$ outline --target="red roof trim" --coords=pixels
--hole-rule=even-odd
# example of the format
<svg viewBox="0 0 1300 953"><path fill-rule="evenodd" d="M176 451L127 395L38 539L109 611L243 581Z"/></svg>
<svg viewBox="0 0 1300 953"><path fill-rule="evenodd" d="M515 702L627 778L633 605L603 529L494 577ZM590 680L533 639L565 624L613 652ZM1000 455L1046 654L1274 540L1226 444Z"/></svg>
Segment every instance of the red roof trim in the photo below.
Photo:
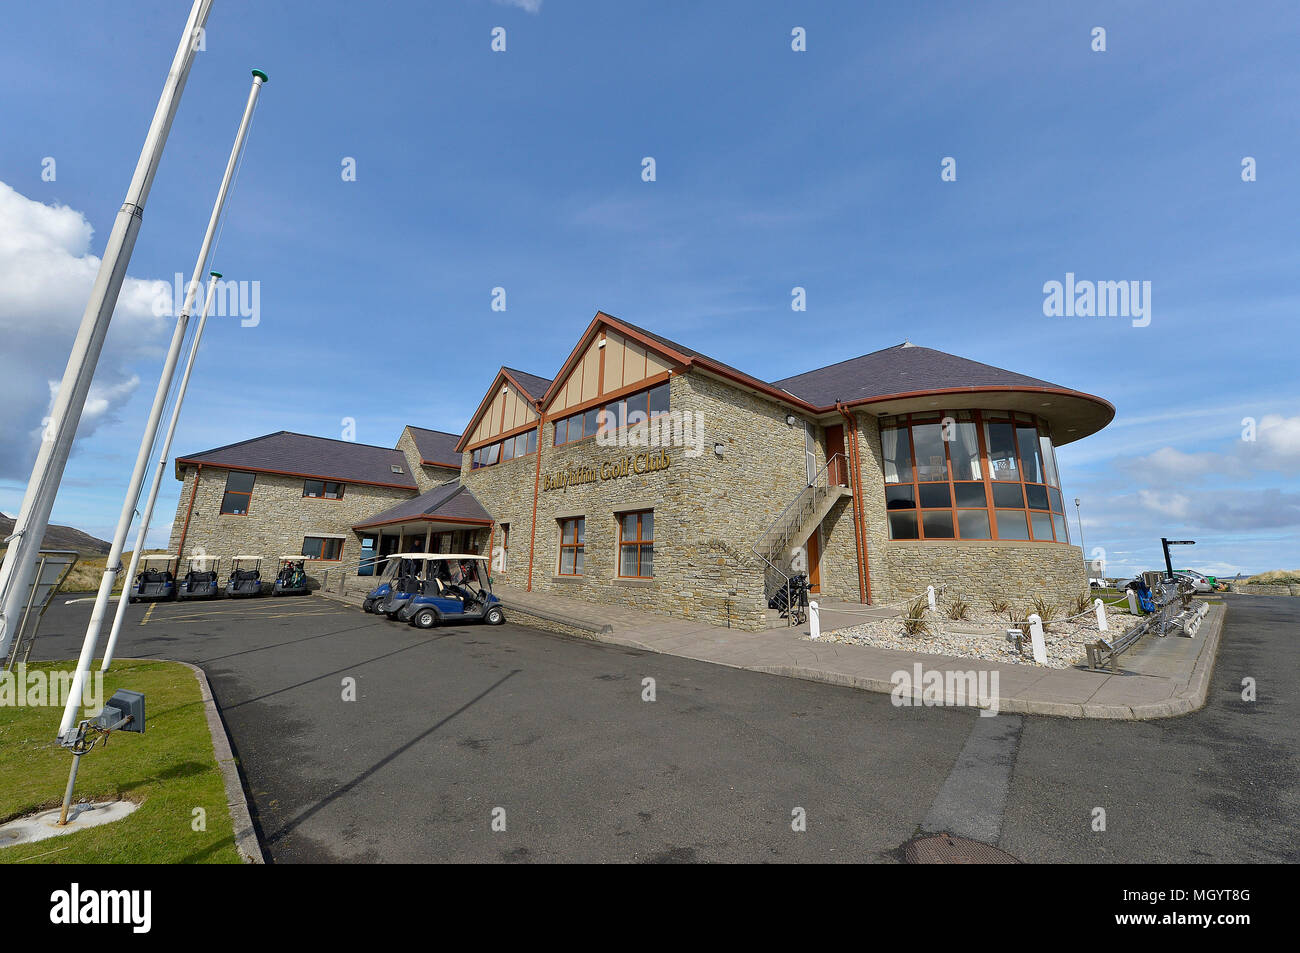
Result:
<svg viewBox="0 0 1300 953"><path fill-rule="evenodd" d="M209 461L186 457L174 459L174 466L188 465L203 466L212 469L222 469L246 472L265 473L354 484L392 488L417 492L418 488L414 483L408 484L389 483L344 477L337 474L321 474L239 465Z"/></svg>

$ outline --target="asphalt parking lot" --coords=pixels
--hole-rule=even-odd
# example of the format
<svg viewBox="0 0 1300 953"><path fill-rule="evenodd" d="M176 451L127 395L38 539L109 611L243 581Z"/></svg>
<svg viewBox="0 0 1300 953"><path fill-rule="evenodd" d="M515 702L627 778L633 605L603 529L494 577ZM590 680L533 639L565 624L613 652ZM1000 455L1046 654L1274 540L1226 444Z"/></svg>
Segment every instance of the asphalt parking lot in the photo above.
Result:
<svg viewBox="0 0 1300 953"><path fill-rule="evenodd" d="M893 707L888 696L749 672L545 633L514 624L415 630L318 597L131 606L118 653L177 658L206 670L242 768L264 850L271 862L564 861L892 861L928 819L976 815L1000 848L1025 861L1296 861L1298 700L1290 685L1299 660L1294 600L1233 597L1207 709L1186 717L1134 724L1001 715L1003 781L989 783L969 757L980 719L970 710ZM75 657L90 605L58 601L46 616L36 654L43 658ZM1242 702L1240 681L1258 679L1259 700ZM1106 809L1107 830L1093 830L1095 807ZM655 701L643 700L644 678L654 678ZM344 700L347 679L355 679L355 701ZM807 830L791 829L801 812Z"/></svg>

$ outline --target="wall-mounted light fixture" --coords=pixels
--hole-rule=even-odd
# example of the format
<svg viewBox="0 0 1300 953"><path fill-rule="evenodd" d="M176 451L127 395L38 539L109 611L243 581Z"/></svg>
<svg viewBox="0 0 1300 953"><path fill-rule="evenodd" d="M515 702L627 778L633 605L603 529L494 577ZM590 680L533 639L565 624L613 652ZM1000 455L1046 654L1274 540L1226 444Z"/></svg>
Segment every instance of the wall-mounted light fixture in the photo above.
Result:
<svg viewBox="0 0 1300 953"><path fill-rule="evenodd" d="M795 426L797 422L797 418L792 414L787 414L786 421L787 425L791 427Z"/></svg>
<svg viewBox="0 0 1300 953"><path fill-rule="evenodd" d="M722 458L724 454L724 445L721 443L715 443L714 448L714 452L717 457Z"/></svg>

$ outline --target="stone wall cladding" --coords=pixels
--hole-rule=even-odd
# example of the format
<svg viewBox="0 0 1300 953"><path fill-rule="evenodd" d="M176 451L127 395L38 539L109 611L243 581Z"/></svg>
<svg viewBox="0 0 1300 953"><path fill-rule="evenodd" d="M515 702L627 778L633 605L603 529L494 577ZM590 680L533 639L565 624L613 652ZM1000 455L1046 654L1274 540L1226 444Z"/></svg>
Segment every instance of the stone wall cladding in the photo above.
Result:
<svg viewBox="0 0 1300 953"><path fill-rule="evenodd" d="M422 463L422 457L409 430L404 429L396 447L406 458L408 471L417 483L419 493L423 493L437 486L455 479L460 475L460 471L454 468L427 466Z"/></svg>
<svg viewBox="0 0 1300 953"><path fill-rule="evenodd" d="M193 556L200 548L209 555L220 557L223 577L230 570L232 557L239 555L262 556L262 581L273 581L278 557L302 551L303 537L325 533L345 537L341 561L306 560L305 567L314 584L320 585L328 569L331 581L343 573L356 575L360 554L360 541L352 526L416 494L411 490L347 483L342 501L303 498L303 478L257 472L247 516L219 514L228 470L206 466L202 469L182 556ZM176 553L198 467L186 466L183 484L168 550Z"/></svg>
<svg viewBox="0 0 1300 953"><path fill-rule="evenodd" d="M693 371L670 378L670 410L703 414L705 453L689 457L681 447L664 448L672 461L666 469L538 492L532 587L601 604L621 605L745 629L761 629L767 624L762 567L750 549L777 513L806 485L802 428L786 425L786 408ZM499 575L518 587L526 584L536 459L529 457L470 472L467 459L461 477L498 521L511 523L509 570ZM647 581L619 579L617 575L618 514L637 509L655 510L655 579ZM552 423L547 422L540 439L542 476L581 466L595 467L656 448L599 446L593 437L556 449ZM583 577L558 576L560 518L580 515L586 519L585 567ZM715 442L725 445L722 459L712 453Z"/></svg>
<svg viewBox="0 0 1300 953"><path fill-rule="evenodd" d="M1015 609L1026 608L1035 597L1041 597L1063 609L1079 594L1088 591L1082 552L1078 547L1049 542L897 540L886 544L881 557L873 559L873 589L878 603L893 603L914 596L928 585L949 584L948 595L955 593L983 609L990 599L1005 599ZM876 577L877 565L883 569L883 578Z"/></svg>
<svg viewBox="0 0 1300 953"><path fill-rule="evenodd" d="M491 532L481 531L478 538L480 551L491 555L488 546L501 547L502 538L501 524L509 524L508 550L503 570L497 562L492 578L519 588L526 588L534 484L538 457L533 454L476 470L470 468L472 452L464 452L461 480L497 522Z"/></svg>

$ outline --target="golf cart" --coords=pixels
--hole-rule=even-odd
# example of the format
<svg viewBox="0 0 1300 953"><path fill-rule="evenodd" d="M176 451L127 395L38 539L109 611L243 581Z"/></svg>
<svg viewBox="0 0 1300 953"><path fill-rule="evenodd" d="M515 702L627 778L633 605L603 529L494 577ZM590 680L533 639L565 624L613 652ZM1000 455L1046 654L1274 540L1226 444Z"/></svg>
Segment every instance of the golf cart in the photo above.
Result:
<svg viewBox="0 0 1300 953"><path fill-rule="evenodd" d="M306 574L304 570L304 557L300 555L280 556L279 567L272 591L273 596L307 594L310 590Z"/></svg>
<svg viewBox="0 0 1300 953"><path fill-rule="evenodd" d="M262 587L260 576L261 557L255 556L238 556L233 559L232 568L225 590L228 597L255 597L262 595Z"/></svg>
<svg viewBox="0 0 1300 953"><path fill-rule="evenodd" d="M506 619L499 599L492 593L487 556L468 554L438 554L427 558L438 566L436 571L427 573L423 591L413 596L396 612L396 618L420 628L428 629L445 622L482 621L492 625L501 625Z"/></svg>
<svg viewBox="0 0 1300 953"><path fill-rule="evenodd" d="M177 588L177 598L182 600L204 598L216 598L222 592L219 580L219 561L216 557L196 556L187 560L188 567L186 573L181 579Z"/></svg>
<svg viewBox="0 0 1300 953"><path fill-rule="evenodd" d="M416 554L393 554L388 556L378 557L373 557L368 561L373 565L382 562L384 566L379 585L367 593L362 605L363 612L374 613L379 611L377 607L387 596L397 578L400 568L400 560Z"/></svg>
<svg viewBox="0 0 1300 953"><path fill-rule="evenodd" d="M374 613L387 615L391 619L396 618L398 612L414 596L422 593L431 574L438 571L439 562L439 556L416 552L392 554L384 577L389 590L375 600L371 609Z"/></svg>
<svg viewBox="0 0 1300 953"><path fill-rule="evenodd" d="M140 570L130 588L129 602L134 603L144 600L169 600L176 597L176 580L174 571L177 565L177 557L169 554L143 555L140 560Z"/></svg>

